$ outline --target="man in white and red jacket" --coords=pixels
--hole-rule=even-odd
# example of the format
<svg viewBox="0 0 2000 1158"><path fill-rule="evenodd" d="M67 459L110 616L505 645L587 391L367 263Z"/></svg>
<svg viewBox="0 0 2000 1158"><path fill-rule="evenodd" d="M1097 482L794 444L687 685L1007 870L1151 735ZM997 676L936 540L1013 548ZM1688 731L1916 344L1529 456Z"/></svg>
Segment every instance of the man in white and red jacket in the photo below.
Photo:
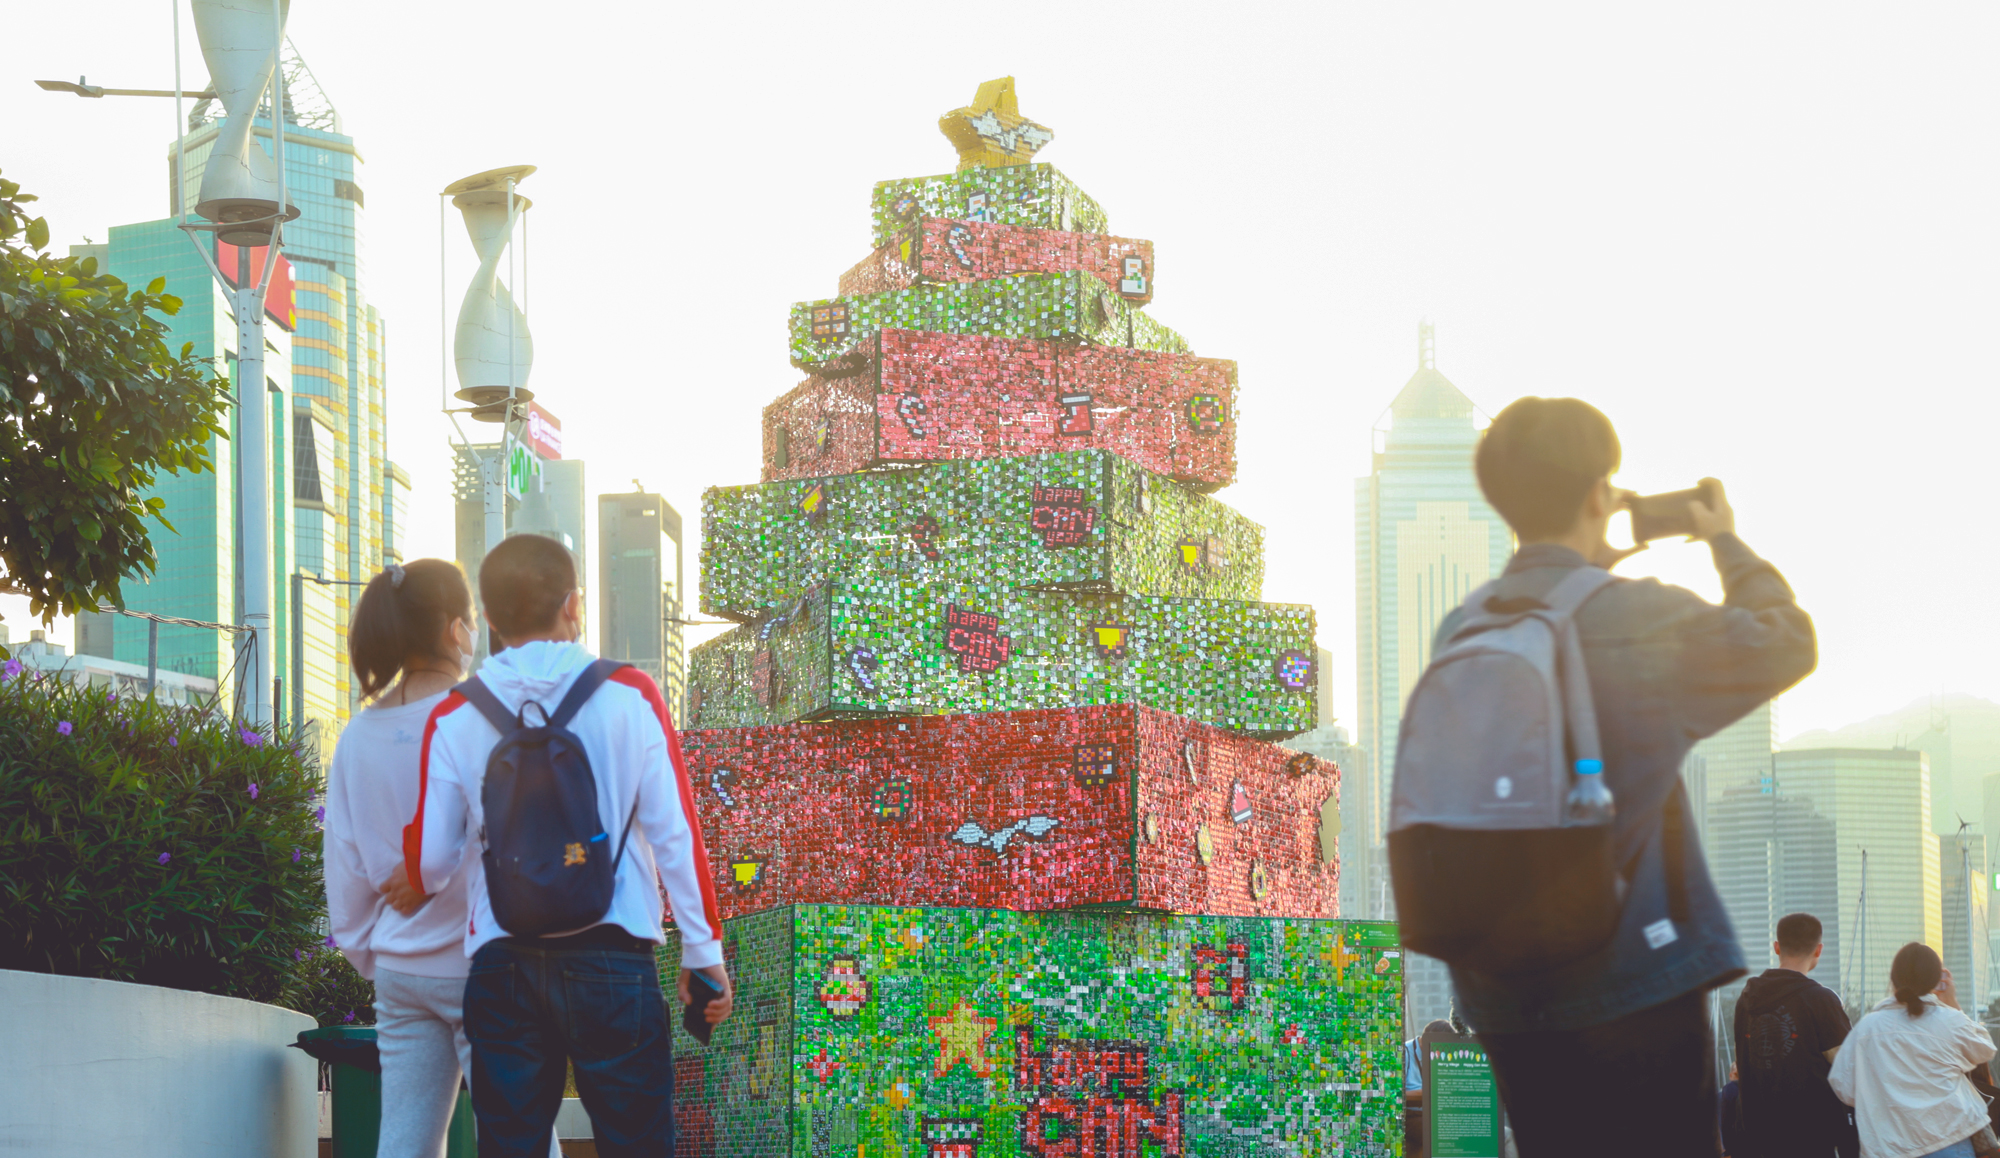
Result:
<svg viewBox="0 0 2000 1158"><path fill-rule="evenodd" d="M541 1158L563 1096L566 1061L573 1064L600 1155L667 1158L672 1134L671 1029L657 979L653 948L664 942L661 885L671 901L682 943L679 991L687 1003L694 970L721 992L706 1008L711 1025L729 1015L733 993L722 959L718 905L677 735L655 681L636 668L621 668L587 700L568 726L589 755L604 832L631 831L608 912L592 927L536 938L512 936L495 922L479 856L465 856L466 843L484 836L482 788L488 757L501 735L456 691L438 705L426 725L421 763L423 782L417 815L404 834L409 893L392 898L406 905L444 887L455 871L471 872L465 952L471 960L464 1007L481 1157ZM596 658L578 644L582 611L569 551L547 537L524 535L505 540L482 560L480 587L489 629L506 647L481 667L479 678L511 713L531 700L552 713L572 683Z"/></svg>

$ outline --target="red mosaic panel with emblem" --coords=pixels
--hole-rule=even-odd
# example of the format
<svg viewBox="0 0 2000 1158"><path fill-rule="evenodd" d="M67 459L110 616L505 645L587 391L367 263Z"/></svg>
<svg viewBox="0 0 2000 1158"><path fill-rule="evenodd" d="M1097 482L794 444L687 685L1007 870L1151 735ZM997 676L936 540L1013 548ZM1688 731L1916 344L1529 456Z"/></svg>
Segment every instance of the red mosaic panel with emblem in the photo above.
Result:
<svg viewBox="0 0 2000 1158"><path fill-rule="evenodd" d="M844 474L897 463L990 458L1090 449L1105 449L1200 491L1230 484L1235 475L1236 367L1231 361L1113 347L887 329L859 349L841 376L812 377L764 409L764 481Z"/></svg>
<svg viewBox="0 0 2000 1158"><path fill-rule="evenodd" d="M1110 291L1133 303L1149 302L1153 293L1153 244L1149 241L1098 234L1032 228L976 221L925 218L902 231L840 277L837 292L842 297L883 292L917 285L973 281L1016 274L1079 271L1096 276Z"/></svg>
<svg viewBox="0 0 2000 1158"><path fill-rule="evenodd" d="M1321 810L1337 793L1339 769L1324 760L1143 706L1107 706L689 731L682 743L726 918L793 903L863 903L1038 910L1101 906L1220 915L1316 918L1337 916L1337 869L1320 845Z"/></svg>

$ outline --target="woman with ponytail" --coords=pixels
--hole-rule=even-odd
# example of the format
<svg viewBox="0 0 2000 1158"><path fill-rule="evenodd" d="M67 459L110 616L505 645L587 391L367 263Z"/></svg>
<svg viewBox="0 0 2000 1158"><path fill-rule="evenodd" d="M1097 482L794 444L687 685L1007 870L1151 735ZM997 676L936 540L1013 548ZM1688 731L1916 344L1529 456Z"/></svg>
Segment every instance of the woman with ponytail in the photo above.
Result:
<svg viewBox="0 0 2000 1158"><path fill-rule="evenodd" d="M1836 1096L1855 1109L1862 1158L1972 1158L1999 1150L1990 1127L1987 1108L1966 1073L1991 1060L1997 1051L1990 1032L1959 1010L1953 977L1930 947L1913 941L1897 952L1890 970L1892 993L1856 1024L1834 1058L1828 1080Z"/></svg>
<svg viewBox="0 0 2000 1158"><path fill-rule="evenodd" d="M388 567L368 583L352 615L348 651L358 688L371 705L354 715L340 736L328 774L325 843L325 873L332 938L355 969L375 983L378 1045L382 1064L382 1105L377 1154L382 1158L440 1158L461 1079L470 1073L470 1050L462 1028L462 1000L469 964L464 952L466 871L407 917L390 906L383 893L404 873L403 832L422 794L421 743L430 713L469 670L475 647L472 598L464 576L453 562L425 559Z"/></svg>

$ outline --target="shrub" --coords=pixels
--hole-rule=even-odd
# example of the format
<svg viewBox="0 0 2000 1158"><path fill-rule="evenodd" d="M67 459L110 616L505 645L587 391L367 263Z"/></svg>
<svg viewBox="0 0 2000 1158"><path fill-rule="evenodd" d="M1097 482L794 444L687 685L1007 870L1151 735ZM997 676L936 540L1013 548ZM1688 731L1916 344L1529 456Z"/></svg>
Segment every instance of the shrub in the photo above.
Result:
<svg viewBox="0 0 2000 1158"><path fill-rule="evenodd" d="M296 974L296 984L280 999L279 1004L316 1018L321 1027L349 1024L374 1025L374 986L353 969L340 951L322 944L306 954Z"/></svg>
<svg viewBox="0 0 2000 1158"><path fill-rule="evenodd" d="M0 968L129 981L274 1002L299 986L299 967L324 941L317 771L299 756L295 738L248 729L218 716L36 677L9 661L0 678Z"/></svg>

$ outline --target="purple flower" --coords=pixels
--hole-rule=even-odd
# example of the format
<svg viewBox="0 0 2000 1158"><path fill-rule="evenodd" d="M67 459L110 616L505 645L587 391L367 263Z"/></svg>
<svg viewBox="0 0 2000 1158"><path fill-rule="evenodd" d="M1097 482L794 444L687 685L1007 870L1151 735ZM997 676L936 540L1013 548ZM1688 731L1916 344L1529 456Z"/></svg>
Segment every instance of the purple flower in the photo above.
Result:
<svg viewBox="0 0 2000 1158"><path fill-rule="evenodd" d="M295 961L303 961L303 951L300 949L295 949Z"/></svg>
<svg viewBox="0 0 2000 1158"><path fill-rule="evenodd" d="M254 781L248 785L248 794L251 800L255 801L259 795L259 786Z"/></svg>
<svg viewBox="0 0 2000 1158"><path fill-rule="evenodd" d="M170 747L177 747L177 737L170 735L168 740Z"/></svg>
<svg viewBox="0 0 2000 1158"><path fill-rule="evenodd" d="M24 665L17 659L9 659L4 666L0 666L0 681L11 679L20 674L24 669Z"/></svg>
<svg viewBox="0 0 2000 1158"><path fill-rule="evenodd" d="M324 943L326 947L332 948L336 948L337 946L333 937L329 934L325 939Z"/></svg>
<svg viewBox="0 0 2000 1158"><path fill-rule="evenodd" d="M323 825L325 821L325 809L323 805L316 809L315 815L317 823Z"/></svg>
<svg viewBox="0 0 2000 1158"><path fill-rule="evenodd" d="M71 735L74 727L70 721L65 720L59 722L57 726L57 730L60 735L67 736Z"/></svg>
<svg viewBox="0 0 2000 1158"><path fill-rule="evenodd" d="M164 866L170 862L172 854L164 852L159 855L158 864Z"/></svg>
<svg viewBox="0 0 2000 1158"><path fill-rule="evenodd" d="M291 858L293 863L299 863L302 857L302 849L295 847Z"/></svg>
<svg viewBox="0 0 2000 1158"><path fill-rule="evenodd" d="M239 731L241 741L247 746L258 747L262 745L263 739L259 734L247 727Z"/></svg>
<svg viewBox="0 0 2000 1158"><path fill-rule="evenodd" d="M117 693L113 692L108 694L108 702L112 702L115 703L118 699Z"/></svg>
<svg viewBox="0 0 2000 1158"><path fill-rule="evenodd" d="M343 1020L347 1023L352 1023L355 1019L355 1013L350 1010Z"/></svg>

